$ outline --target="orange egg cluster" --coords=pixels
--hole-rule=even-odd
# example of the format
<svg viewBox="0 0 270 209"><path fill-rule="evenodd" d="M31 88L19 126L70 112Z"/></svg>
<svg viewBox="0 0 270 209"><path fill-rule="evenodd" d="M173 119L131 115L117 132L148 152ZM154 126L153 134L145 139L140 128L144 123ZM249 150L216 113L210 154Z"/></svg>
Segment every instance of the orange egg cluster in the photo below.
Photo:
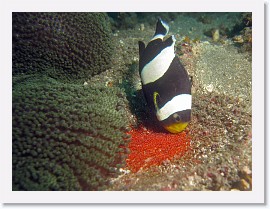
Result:
<svg viewBox="0 0 270 209"><path fill-rule="evenodd" d="M132 129L129 133L131 136L131 140L129 144L130 153L126 161L128 166L131 171L136 172L141 168L147 168L153 165L159 165L165 160L171 160L175 155L181 156L187 151L190 144L190 137L186 132L182 132L178 134L165 133L161 132L157 132L149 130L144 127L141 127L137 129Z"/></svg>

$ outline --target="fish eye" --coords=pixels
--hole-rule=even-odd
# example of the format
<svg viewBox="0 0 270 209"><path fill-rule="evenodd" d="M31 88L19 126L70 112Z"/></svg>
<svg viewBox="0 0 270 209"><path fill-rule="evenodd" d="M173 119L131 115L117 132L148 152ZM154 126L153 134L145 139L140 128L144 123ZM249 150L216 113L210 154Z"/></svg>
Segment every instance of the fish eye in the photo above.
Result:
<svg viewBox="0 0 270 209"><path fill-rule="evenodd" d="M174 116L173 117L176 122L177 122L181 121L181 117L176 113L172 115Z"/></svg>

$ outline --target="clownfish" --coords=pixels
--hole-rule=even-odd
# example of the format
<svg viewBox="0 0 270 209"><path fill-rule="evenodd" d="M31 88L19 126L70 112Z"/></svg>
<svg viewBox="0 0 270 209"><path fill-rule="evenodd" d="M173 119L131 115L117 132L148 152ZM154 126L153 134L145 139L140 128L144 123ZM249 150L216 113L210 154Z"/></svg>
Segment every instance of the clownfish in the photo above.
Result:
<svg viewBox="0 0 270 209"><path fill-rule="evenodd" d="M190 121L191 119L191 108L192 104L191 87L191 83L187 72L176 55L174 48L176 40L173 35L166 39L163 38L168 34L169 27L165 22L160 19L158 19L154 36L146 46L142 41L139 41L139 69L144 95L150 108L155 111L157 119L166 130L172 133L178 133L184 130Z"/></svg>

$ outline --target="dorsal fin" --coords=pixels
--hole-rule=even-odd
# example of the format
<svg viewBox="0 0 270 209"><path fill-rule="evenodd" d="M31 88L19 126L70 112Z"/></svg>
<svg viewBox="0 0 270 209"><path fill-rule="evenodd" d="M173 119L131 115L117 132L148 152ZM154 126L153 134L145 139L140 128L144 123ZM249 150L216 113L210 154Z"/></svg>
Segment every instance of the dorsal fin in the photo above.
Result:
<svg viewBox="0 0 270 209"><path fill-rule="evenodd" d="M138 42L139 46L139 56L141 59L144 49L145 51L145 46L144 42L140 41Z"/></svg>
<svg viewBox="0 0 270 209"><path fill-rule="evenodd" d="M163 45L164 47L168 47L174 45L176 40L175 39L174 35L171 36L164 41L163 40Z"/></svg>

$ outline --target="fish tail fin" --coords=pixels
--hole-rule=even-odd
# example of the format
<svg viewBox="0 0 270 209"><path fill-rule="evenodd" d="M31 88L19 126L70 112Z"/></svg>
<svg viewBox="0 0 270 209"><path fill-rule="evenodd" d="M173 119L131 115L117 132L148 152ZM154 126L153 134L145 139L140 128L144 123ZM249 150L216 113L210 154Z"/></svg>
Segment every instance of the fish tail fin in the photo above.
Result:
<svg viewBox="0 0 270 209"><path fill-rule="evenodd" d="M163 41L163 37L166 36L169 30L169 26L165 22L160 19L162 18L158 18L158 20L156 26L156 30L154 36L152 40L157 38L161 38Z"/></svg>

